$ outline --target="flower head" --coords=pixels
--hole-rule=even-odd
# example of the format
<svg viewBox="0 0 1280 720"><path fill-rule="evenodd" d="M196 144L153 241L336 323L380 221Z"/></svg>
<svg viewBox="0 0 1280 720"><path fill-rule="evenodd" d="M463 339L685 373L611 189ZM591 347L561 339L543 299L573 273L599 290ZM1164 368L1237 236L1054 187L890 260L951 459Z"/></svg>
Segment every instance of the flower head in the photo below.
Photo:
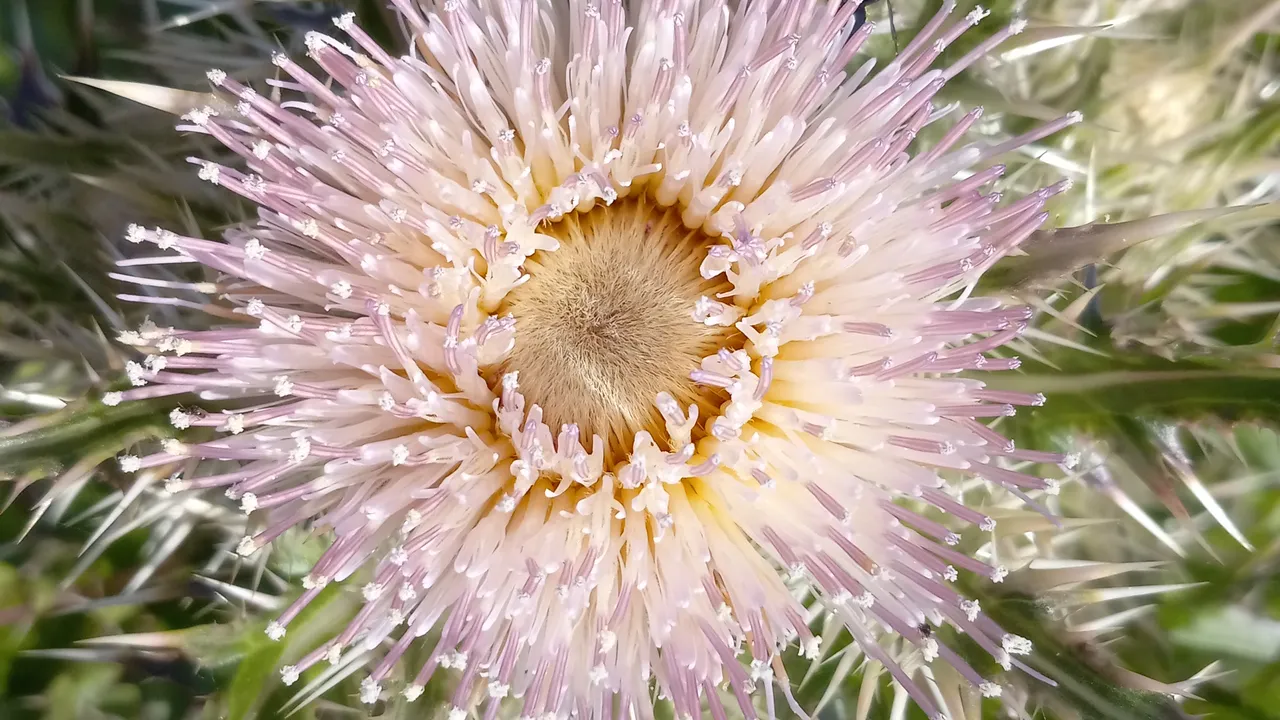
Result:
<svg viewBox="0 0 1280 720"><path fill-rule="evenodd" d="M776 680L790 699L779 654L791 646L812 657L820 650L793 585L804 584L932 715L939 713L931 697L876 642L881 631L894 631L988 690L994 686L921 628L928 620L953 624L1004 664L1024 650L948 585L963 570L999 580L1004 571L951 549L953 531L897 502L910 497L987 531L992 520L965 505L938 477L938 468L968 472L1021 495L1047 487L1042 478L1005 468L1001 459L1053 463L1055 456L1018 450L984 423L1040 396L990 390L956 372L1017 368L1017 359L989 355L1023 331L1028 312L969 294L979 274L1043 223L1045 201L1065 184L1010 203L985 189L1003 169L966 170L1075 121L1072 116L1004 144L956 146L979 112L952 119L933 100L944 83L1012 31L1003 31L945 68L931 64L978 17L950 18L951 2L878 75L852 62L872 28L853 22L857 3L708 1L394 0L415 44L410 56L391 57L345 16L337 23L351 43L312 33L308 52L326 79L279 55L287 102L277 103L221 72L209 75L237 110L201 112L191 130L210 134L244 158L244 169L199 162L201 176L260 204L259 221L214 242L135 227L129 238L160 243L235 279L222 296L246 321L206 331L162 330L141 341L168 361L137 366L127 398L188 393L234 401L234 412L175 411L175 425L219 429L217 441L172 444L159 456L121 461L134 469L194 457L244 462L238 471L183 477L182 488L220 488L266 524L243 545L251 552L308 519L334 537L296 602L270 624L275 639L324 586L358 576L365 606L340 636L284 670L287 680L352 646L389 646L360 690L372 702L412 641L434 629L440 639L403 694L412 700L441 667L461 675L452 704L459 716L515 701L523 717L649 715L654 684L680 716L695 716L726 687L750 716L753 691ZM914 152L917 133L931 123L951 123L936 145Z"/></svg>

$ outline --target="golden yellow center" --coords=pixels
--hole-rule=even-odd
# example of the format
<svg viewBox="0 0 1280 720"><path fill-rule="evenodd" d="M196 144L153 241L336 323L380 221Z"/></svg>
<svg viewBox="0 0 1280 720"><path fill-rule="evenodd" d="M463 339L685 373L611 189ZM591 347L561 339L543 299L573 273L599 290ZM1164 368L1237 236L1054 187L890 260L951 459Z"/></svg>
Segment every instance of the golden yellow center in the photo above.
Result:
<svg viewBox="0 0 1280 720"><path fill-rule="evenodd" d="M528 406L541 405L547 425L555 432L564 424L577 423L586 446L594 433L605 439L612 460L627 456L636 433L646 429L658 440L667 436L654 402L659 392L667 392L684 406L697 403L702 418L719 406L718 392L695 385L689 377L704 357L715 354L733 330L705 325L693 318L695 303L703 296L714 297L729 286L722 278L703 280L698 269L712 240L700 231L684 228L677 211L658 208L642 200L626 200L565 218L543 230L560 241L557 251L536 253L525 264L529 280L509 294L504 310L516 318L516 343L502 371L518 371L519 386Z"/></svg>

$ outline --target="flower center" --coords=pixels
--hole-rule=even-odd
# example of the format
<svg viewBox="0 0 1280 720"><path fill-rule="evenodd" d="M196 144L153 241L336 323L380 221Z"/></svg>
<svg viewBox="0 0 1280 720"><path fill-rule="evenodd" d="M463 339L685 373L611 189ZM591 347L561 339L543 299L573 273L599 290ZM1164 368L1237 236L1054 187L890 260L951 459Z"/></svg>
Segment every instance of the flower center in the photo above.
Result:
<svg viewBox="0 0 1280 720"><path fill-rule="evenodd" d="M596 433L606 442L608 463L627 457L636 433L645 430L658 440L666 435L654 398L666 391L684 406L698 404L702 418L713 412L723 398L689 379L703 358L716 353L733 329L705 325L692 317L696 301L729 288L723 279L704 280L698 268L712 240L700 231L685 228L676 209L660 209L643 200L625 200L581 214L572 215L542 230L560 241L559 250L534 254L524 265L529 280L508 294L505 310L516 318L516 342L501 371L519 371L519 386L528 404L541 406L548 428L575 423L585 441Z"/></svg>

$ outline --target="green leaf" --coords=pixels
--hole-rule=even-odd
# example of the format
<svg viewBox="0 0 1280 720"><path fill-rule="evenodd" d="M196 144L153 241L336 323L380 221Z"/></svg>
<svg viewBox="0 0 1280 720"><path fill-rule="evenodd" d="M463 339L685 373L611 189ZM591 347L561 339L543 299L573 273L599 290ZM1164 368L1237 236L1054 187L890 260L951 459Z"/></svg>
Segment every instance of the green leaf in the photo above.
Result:
<svg viewBox="0 0 1280 720"><path fill-rule="evenodd" d="M111 407L92 400L85 400L64 408L0 430L0 466L12 471L20 463L69 455L77 458L86 445L116 444L119 448L138 438L168 434L165 418L169 406L160 401L130 402Z"/></svg>
<svg viewBox="0 0 1280 720"><path fill-rule="evenodd" d="M244 720L255 716L255 711L264 699L264 690L269 680L274 682L278 679L277 670L286 646L281 643L263 643L240 663L226 692L228 720Z"/></svg>
<svg viewBox="0 0 1280 720"><path fill-rule="evenodd" d="M128 146L108 137L90 136L73 137L13 130L0 131L0 163L21 165L27 168L55 168L90 174L100 173L108 169L115 163L130 159L133 151Z"/></svg>
<svg viewBox="0 0 1280 720"><path fill-rule="evenodd" d="M124 669L117 664L94 663L74 665L55 679L48 689L45 695L49 702L43 720L80 720L101 715L97 710L104 699L107 691L119 681Z"/></svg>
<svg viewBox="0 0 1280 720"><path fill-rule="evenodd" d="M280 641L270 641L263 632L263 625L254 623L242 626L239 637L248 651L237 668L225 695L227 717L231 720L240 720L253 717L267 709L272 710L271 717L279 716L278 698L273 696L274 691L282 687L278 669L287 662L293 661L310 651L335 634L354 615L356 595L336 583L329 586L312 600L289 625L287 635Z"/></svg>
<svg viewBox="0 0 1280 720"><path fill-rule="evenodd" d="M1213 652L1216 657L1239 657L1264 662L1280 659L1280 620L1261 617L1238 606L1227 606L1208 612L1203 612L1188 626L1171 630L1171 637L1174 642L1190 647Z"/></svg>
<svg viewBox="0 0 1280 720"><path fill-rule="evenodd" d="M1280 369L1219 362L1208 359L1171 361L1151 356L1112 354L1108 357L1086 359L1087 366L1073 368L1068 365L1057 370L1036 363L1024 373L986 374L983 379L993 388L1044 393L1048 399L1044 406L1031 411L1036 422L1049 421L1071 425L1087 425L1091 419L1118 416L1164 417L1185 419L1212 416L1233 420L1252 418L1272 418L1280 416Z"/></svg>

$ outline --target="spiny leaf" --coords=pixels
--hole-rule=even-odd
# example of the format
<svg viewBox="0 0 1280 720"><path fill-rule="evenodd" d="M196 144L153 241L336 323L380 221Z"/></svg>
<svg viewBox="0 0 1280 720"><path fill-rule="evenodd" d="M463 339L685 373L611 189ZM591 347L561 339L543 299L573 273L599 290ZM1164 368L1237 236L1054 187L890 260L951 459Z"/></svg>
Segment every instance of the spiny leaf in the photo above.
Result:
<svg viewBox="0 0 1280 720"><path fill-rule="evenodd" d="M1060 634L1060 625L1048 616L1045 606L1031 597L991 585L981 585L962 579L967 595L980 601L983 612L1008 632L1031 640L1034 651L1021 659L1057 683L1056 687L1029 683L1033 695L1041 697L1049 704L1065 706L1086 718L1101 720L1183 720L1187 717L1170 697L1160 693L1129 689L1119 685L1115 666L1101 655L1097 648L1064 639ZM984 662L976 654L973 661Z"/></svg>
<svg viewBox="0 0 1280 720"><path fill-rule="evenodd" d="M1265 203L1245 206L1184 211L1117 223L1096 223L1075 227L1044 229L1036 232L1022 247L1026 255L1008 259L995 267L984 278L984 282L995 287L1014 287L1042 277L1063 275L1090 263L1143 242L1185 230L1194 226L1232 216L1245 215L1240 220L1254 220L1261 222L1273 219L1280 213L1280 204Z"/></svg>
<svg viewBox="0 0 1280 720"><path fill-rule="evenodd" d="M213 94L193 92L144 83L71 76L62 76L66 80L102 90L149 107L175 115L181 115L192 110L210 106L216 107L221 103Z"/></svg>
<svg viewBox="0 0 1280 720"><path fill-rule="evenodd" d="M1076 27L1049 26L1028 28L1002 45L1001 59L1007 62L1021 59L1075 42L1111 29L1116 26L1113 24L1103 24L1099 25Z"/></svg>
<svg viewBox="0 0 1280 720"><path fill-rule="evenodd" d="M1014 573L1010 579L1011 584L1030 590L1045 591L1102 579L1129 572L1150 571L1164 564L1159 562L1108 563L1099 561L1063 560L1041 558L1034 560L1028 567Z"/></svg>

